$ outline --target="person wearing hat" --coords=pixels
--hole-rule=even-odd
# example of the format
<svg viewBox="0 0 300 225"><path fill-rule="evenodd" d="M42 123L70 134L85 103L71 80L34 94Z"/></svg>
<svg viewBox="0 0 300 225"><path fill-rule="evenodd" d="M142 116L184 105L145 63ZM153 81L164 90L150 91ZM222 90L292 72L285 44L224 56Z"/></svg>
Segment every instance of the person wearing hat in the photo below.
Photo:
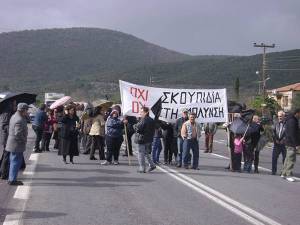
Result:
<svg viewBox="0 0 300 225"><path fill-rule="evenodd" d="M28 114L28 110L29 106L25 103L19 103L17 106L17 112L11 117L9 125L9 133L6 148L7 151L10 152L10 163L8 183L10 185L23 185L23 182L17 180L18 172L22 164L23 157L23 153L26 149L27 140L28 132L27 122Z"/></svg>

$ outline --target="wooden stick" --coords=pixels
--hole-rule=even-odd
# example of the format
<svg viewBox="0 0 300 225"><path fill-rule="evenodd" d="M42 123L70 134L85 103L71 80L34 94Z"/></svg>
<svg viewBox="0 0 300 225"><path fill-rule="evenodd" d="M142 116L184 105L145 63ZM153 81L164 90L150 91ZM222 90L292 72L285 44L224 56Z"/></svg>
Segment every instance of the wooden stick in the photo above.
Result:
<svg viewBox="0 0 300 225"><path fill-rule="evenodd" d="M129 166L131 166L131 162L129 150L128 139L127 132L128 134L127 128L127 124L124 124L125 132L125 139L127 151L127 154Z"/></svg>

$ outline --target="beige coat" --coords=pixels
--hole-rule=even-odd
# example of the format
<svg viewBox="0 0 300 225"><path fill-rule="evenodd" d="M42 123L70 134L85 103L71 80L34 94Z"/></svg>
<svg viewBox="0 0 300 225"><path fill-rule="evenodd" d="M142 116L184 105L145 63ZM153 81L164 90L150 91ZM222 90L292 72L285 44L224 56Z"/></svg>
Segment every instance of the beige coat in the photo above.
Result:
<svg viewBox="0 0 300 225"><path fill-rule="evenodd" d="M103 115L99 115L97 116L92 119L93 121L92 120L92 125L89 135L94 136L98 135L100 136L104 136L105 134L105 121Z"/></svg>

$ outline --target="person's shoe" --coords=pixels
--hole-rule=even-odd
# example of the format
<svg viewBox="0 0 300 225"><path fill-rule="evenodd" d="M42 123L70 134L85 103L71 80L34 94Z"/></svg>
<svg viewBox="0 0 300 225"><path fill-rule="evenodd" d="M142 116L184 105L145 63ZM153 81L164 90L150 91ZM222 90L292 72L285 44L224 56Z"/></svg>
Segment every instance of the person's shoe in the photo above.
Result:
<svg viewBox="0 0 300 225"><path fill-rule="evenodd" d="M208 153L212 153L212 150L209 150Z"/></svg>
<svg viewBox="0 0 300 225"><path fill-rule="evenodd" d="M177 168L181 168L183 166L181 164L177 164L176 166Z"/></svg>
<svg viewBox="0 0 300 225"><path fill-rule="evenodd" d="M111 165L112 163L108 161L105 161L100 164L102 165Z"/></svg>
<svg viewBox="0 0 300 225"><path fill-rule="evenodd" d="M198 167L194 167L191 169L196 170L200 170L200 168Z"/></svg>
<svg viewBox="0 0 300 225"><path fill-rule="evenodd" d="M167 165L169 163L167 162L163 162L163 165Z"/></svg>
<svg viewBox="0 0 300 225"><path fill-rule="evenodd" d="M86 151L81 154L87 155L91 153L88 151Z"/></svg>
<svg viewBox="0 0 300 225"><path fill-rule="evenodd" d="M286 178L286 176L282 174L279 176L282 178Z"/></svg>
<svg viewBox="0 0 300 225"><path fill-rule="evenodd" d="M131 156L133 156L133 153L128 154Z"/></svg>
<svg viewBox="0 0 300 225"><path fill-rule="evenodd" d="M8 181L7 183L10 185L14 186L18 186L23 185L23 182L21 181Z"/></svg>
<svg viewBox="0 0 300 225"><path fill-rule="evenodd" d="M210 151L206 150L205 149L204 153L208 153Z"/></svg>
<svg viewBox="0 0 300 225"><path fill-rule="evenodd" d="M119 162L118 161L114 161L113 164L115 165L119 165Z"/></svg>
<svg viewBox="0 0 300 225"><path fill-rule="evenodd" d="M256 170L255 168L254 173L257 173L258 175L259 172L257 168Z"/></svg>
<svg viewBox="0 0 300 225"><path fill-rule="evenodd" d="M75 164L74 163L73 159L72 161L70 161L71 164Z"/></svg>
<svg viewBox="0 0 300 225"><path fill-rule="evenodd" d="M94 156L90 157L90 160L96 160L98 159Z"/></svg>
<svg viewBox="0 0 300 225"><path fill-rule="evenodd" d="M128 157L128 154L124 153L126 154L121 155L124 157Z"/></svg>
<svg viewBox="0 0 300 225"><path fill-rule="evenodd" d="M294 178L290 176L286 177L285 179L290 182L295 182L296 181L295 178Z"/></svg>
<svg viewBox="0 0 300 225"><path fill-rule="evenodd" d="M186 169L189 169L189 166L188 165L184 165L185 170Z"/></svg>
<svg viewBox="0 0 300 225"><path fill-rule="evenodd" d="M276 172L273 172L270 174L275 175L276 175Z"/></svg>
<svg viewBox="0 0 300 225"><path fill-rule="evenodd" d="M156 166L153 166L149 168L148 171L149 172L154 171L152 170L156 169Z"/></svg>
<svg viewBox="0 0 300 225"><path fill-rule="evenodd" d="M63 160L64 164L68 164L66 160Z"/></svg>
<svg viewBox="0 0 300 225"><path fill-rule="evenodd" d="M137 170L138 173L146 173L146 171L144 170Z"/></svg>

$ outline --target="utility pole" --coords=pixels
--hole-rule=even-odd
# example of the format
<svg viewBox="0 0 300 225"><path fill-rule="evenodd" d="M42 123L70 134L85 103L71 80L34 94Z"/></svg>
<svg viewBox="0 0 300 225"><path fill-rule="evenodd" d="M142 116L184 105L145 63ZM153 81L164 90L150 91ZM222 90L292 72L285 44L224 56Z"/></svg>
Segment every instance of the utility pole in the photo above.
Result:
<svg viewBox="0 0 300 225"><path fill-rule="evenodd" d="M266 78L266 72L267 68L266 59L266 49L269 48L274 48L275 46L275 44L269 45L262 43L260 44L254 43L254 47L255 47L263 48L263 54L262 71L262 95L264 100L266 96L266 80L270 79L268 78Z"/></svg>

